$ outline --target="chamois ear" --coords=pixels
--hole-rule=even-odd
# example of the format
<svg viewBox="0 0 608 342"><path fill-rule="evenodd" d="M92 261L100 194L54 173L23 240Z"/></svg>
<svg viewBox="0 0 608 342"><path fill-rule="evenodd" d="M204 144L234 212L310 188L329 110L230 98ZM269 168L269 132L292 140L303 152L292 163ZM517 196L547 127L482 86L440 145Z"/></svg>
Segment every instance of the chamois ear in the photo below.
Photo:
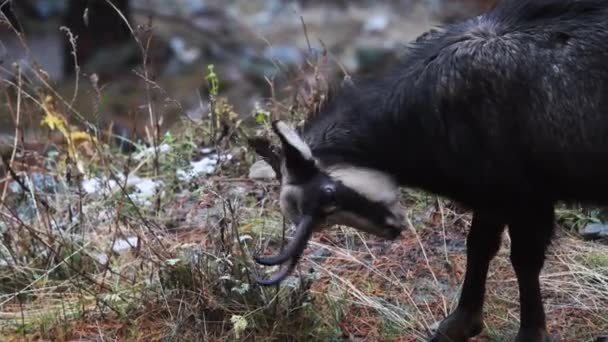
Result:
<svg viewBox="0 0 608 342"><path fill-rule="evenodd" d="M316 171L315 162L313 158L311 149L295 130L280 120L277 120L272 123L273 130L279 137L281 141L283 154L285 161L285 166L291 178L297 181L305 181L314 175Z"/></svg>
<svg viewBox="0 0 608 342"><path fill-rule="evenodd" d="M271 143L269 139L264 138L260 137L248 138L248 145L271 166L280 181L282 177L281 173L280 160L280 151L276 151L274 147Z"/></svg>

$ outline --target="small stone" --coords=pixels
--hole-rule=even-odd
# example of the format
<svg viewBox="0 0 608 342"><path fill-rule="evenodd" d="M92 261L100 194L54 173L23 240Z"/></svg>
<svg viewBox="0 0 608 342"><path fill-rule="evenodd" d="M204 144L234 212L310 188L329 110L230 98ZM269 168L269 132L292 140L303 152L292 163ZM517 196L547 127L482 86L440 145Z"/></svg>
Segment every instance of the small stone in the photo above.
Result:
<svg viewBox="0 0 608 342"><path fill-rule="evenodd" d="M137 237L130 237L125 240L124 239L120 239L116 240L112 247L112 249L114 252L119 254L128 250L131 248L137 247L139 240Z"/></svg>
<svg viewBox="0 0 608 342"><path fill-rule="evenodd" d="M250 168L248 178L255 180L267 180L271 179L276 178L276 173L268 163L262 160L259 160L253 164Z"/></svg>
<svg viewBox="0 0 608 342"><path fill-rule="evenodd" d="M326 259L332 254L331 251L325 248L320 248L316 250L315 250L310 257L310 259L314 260L316 262L324 261Z"/></svg>
<svg viewBox="0 0 608 342"><path fill-rule="evenodd" d="M608 239L608 224L600 224L594 223L586 226L580 232L584 239L590 240L597 239Z"/></svg>
<svg viewBox="0 0 608 342"><path fill-rule="evenodd" d="M294 276L289 276L285 278L282 285L294 289L299 289L300 285L300 281L301 282L299 278Z"/></svg>
<svg viewBox="0 0 608 342"><path fill-rule="evenodd" d="M99 252L95 252L89 254L92 258L98 262L99 264L104 265L108 262L109 259L107 254Z"/></svg>

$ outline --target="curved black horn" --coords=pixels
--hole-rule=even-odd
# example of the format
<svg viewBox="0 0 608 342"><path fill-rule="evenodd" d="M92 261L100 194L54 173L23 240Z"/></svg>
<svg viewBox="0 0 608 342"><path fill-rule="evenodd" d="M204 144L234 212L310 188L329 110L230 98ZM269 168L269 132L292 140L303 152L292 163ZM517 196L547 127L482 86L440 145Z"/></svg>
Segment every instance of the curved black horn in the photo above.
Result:
<svg viewBox="0 0 608 342"><path fill-rule="evenodd" d="M299 258L299 256L291 259L289 264L287 267L283 267L281 270L276 273L271 277L267 279L259 278L261 277L256 277L256 282L261 285L268 286L277 284L287 277L295 267Z"/></svg>
<svg viewBox="0 0 608 342"><path fill-rule="evenodd" d="M281 254L275 256L265 257L255 256L254 258L257 263L267 266L271 266L280 264L296 256L302 254L310 237L313 233L315 221L312 216L306 215L301 220L298 226L294 237Z"/></svg>

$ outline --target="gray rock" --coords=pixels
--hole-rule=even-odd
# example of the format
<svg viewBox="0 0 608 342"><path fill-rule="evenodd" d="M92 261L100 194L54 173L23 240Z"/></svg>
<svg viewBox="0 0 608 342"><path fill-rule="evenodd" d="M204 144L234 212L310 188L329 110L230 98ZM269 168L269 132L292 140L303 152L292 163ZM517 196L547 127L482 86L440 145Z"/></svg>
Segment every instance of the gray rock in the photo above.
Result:
<svg viewBox="0 0 608 342"><path fill-rule="evenodd" d="M267 162L261 160L254 163L250 168L248 178L255 180L267 180L275 178L276 174L272 168Z"/></svg>
<svg viewBox="0 0 608 342"><path fill-rule="evenodd" d="M597 239L608 239L608 224L600 224L594 223L586 226L580 232L584 239L590 240Z"/></svg>

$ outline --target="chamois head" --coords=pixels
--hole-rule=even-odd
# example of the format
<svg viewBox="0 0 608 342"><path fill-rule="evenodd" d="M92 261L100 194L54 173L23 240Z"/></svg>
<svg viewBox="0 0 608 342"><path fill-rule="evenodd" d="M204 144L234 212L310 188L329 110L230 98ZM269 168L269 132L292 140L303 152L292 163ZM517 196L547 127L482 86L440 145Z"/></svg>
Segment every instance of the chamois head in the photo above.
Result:
<svg viewBox="0 0 608 342"><path fill-rule="evenodd" d="M289 274L296 265L304 250L313 232L335 225L345 225L386 239L396 239L400 234L402 227L402 216L399 203L399 193L397 184L388 175L378 171L346 165L324 166L322 160L316 159L309 146L299 134L282 121L275 121L272 125L281 142L281 153L272 150L268 142L264 143L258 140L254 146L258 154L262 155L274 168L281 181L280 200L280 207L283 215L297 227L294 238L280 255L269 257L255 257L256 261L263 265L276 265L289 262L288 266L268 280L257 280L260 284L269 285L278 283Z"/></svg>

